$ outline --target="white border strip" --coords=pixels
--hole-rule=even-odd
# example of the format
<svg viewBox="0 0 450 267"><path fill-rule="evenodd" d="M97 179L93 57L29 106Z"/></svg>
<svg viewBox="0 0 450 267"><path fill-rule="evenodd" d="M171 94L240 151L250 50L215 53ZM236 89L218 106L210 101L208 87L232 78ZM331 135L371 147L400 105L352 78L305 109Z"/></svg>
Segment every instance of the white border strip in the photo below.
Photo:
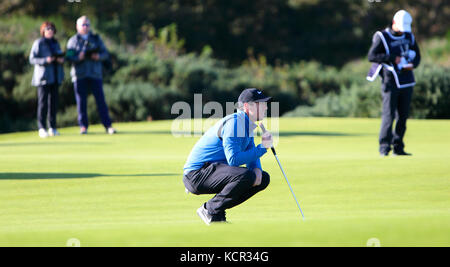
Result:
<svg viewBox="0 0 450 267"><path fill-rule="evenodd" d="M398 76L393 66L387 65L388 64L384 64L382 65L388 69L388 70L392 72L393 76L394 76L397 87L398 88L402 89L403 88L414 86L417 83L415 82L407 84L400 85L399 81Z"/></svg>
<svg viewBox="0 0 450 267"><path fill-rule="evenodd" d="M391 54L390 53L390 51L386 41L383 35L380 31L376 31L378 32L375 34L379 35L382 41L386 51L387 55Z"/></svg>
<svg viewBox="0 0 450 267"><path fill-rule="evenodd" d="M380 64L379 65L377 69L373 75L371 76L367 76L366 79L371 82L376 81L374 80L378 77L379 73L383 66L384 65Z"/></svg>

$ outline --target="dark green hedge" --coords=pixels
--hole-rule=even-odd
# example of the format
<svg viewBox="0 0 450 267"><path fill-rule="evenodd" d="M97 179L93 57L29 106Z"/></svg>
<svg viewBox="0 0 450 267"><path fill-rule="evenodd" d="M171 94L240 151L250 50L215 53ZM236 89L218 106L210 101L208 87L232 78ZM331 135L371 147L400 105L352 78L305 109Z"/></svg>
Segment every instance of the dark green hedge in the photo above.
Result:
<svg viewBox="0 0 450 267"><path fill-rule="evenodd" d="M380 116L381 108L381 103L380 82L379 79L373 83L365 82L366 83L356 82L349 87L343 86L339 93L330 93L323 97L319 98L313 106L300 106L295 109L284 116L321 116L344 117L376 117ZM417 83L414 88L411 109L410 117L422 119L446 119L450 118L450 68L441 67L430 63L421 66L415 71Z"/></svg>
<svg viewBox="0 0 450 267"><path fill-rule="evenodd" d="M302 62L289 65L275 66L267 65L264 57L251 58L242 65L236 68L230 67L224 62L213 58L207 48L203 54L187 54L161 58L149 44L149 48L133 54L113 52L112 57L111 68L105 73L104 86L107 103L114 121L136 121L152 119L172 119L176 115L170 114L172 104L179 101L185 101L192 106L194 94L199 93L203 95L202 102L216 101L224 105L228 102L235 102L243 88L257 87L262 89L276 101L280 103L280 114L290 116L329 116L378 117L380 112L380 81L370 83L365 80L368 62L350 63L340 69L325 66L315 62ZM2 80L0 87L0 132L35 129L36 103L36 89L30 85L32 70L27 61L27 54L23 51L0 51L0 58L5 59L1 64ZM449 69L428 63L423 63L416 72L417 84L415 88L411 116L415 118L450 118L450 86ZM59 127L76 125L77 116L72 83L69 76L69 66L65 65L66 78L60 89L60 94L58 123ZM100 122L92 95L88 100L89 117L92 124ZM17 68L16 76L8 74L9 68Z"/></svg>

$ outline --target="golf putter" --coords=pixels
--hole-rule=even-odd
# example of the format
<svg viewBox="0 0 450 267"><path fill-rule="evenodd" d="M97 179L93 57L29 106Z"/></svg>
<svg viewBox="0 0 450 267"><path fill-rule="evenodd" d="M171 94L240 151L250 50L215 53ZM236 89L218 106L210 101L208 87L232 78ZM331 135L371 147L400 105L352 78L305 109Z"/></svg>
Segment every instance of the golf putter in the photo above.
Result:
<svg viewBox="0 0 450 267"><path fill-rule="evenodd" d="M286 175L284 171L277 155L274 147L272 145L271 149L275 157L283 175L289 187L294 199L295 200L298 207L302 216L303 221L305 218L299 203L294 192ZM259 125L264 134L266 132L267 132L262 122Z"/></svg>

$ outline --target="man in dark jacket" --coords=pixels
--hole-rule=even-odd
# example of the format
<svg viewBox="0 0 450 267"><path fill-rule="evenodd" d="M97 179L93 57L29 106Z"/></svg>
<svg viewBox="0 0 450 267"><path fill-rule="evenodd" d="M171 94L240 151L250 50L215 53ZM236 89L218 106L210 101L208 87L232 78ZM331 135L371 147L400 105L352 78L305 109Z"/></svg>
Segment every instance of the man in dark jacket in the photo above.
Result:
<svg viewBox="0 0 450 267"><path fill-rule="evenodd" d="M88 127L87 104L87 97L89 88L94 95L102 123L109 134L113 134L116 132L112 125L105 99L103 90L102 73L102 62L108 59L109 55L105 46L102 40L98 35L94 34L90 31L90 21L86 16L82 16L77 21L77 34L70 38L67 44L67 60L72 63L71 74L72 80L74 87L78 113L78 122L80 126L80 134L86 134Z"/></svg>
<svg viewBox="0 0 450 267"><path fill-rule="evenodd" d="M405 152L403 139L406 131L406 122L408 118L413 89L415 82L413 71L420 63L420 51L417 43L411 31L412 16L404 10L400 10L395 15L391 26L382 31L379 31L374 34L372 44L368 54L369 61L373 63L367 78L370 81L374 81L379 74L382 79L382 95L383 103L381 128L379 138L379 151L381 156L388 156L393 145L393 155L400 156L412 155ZM393 121L396 120L395 128L393 129Z"/></svg>

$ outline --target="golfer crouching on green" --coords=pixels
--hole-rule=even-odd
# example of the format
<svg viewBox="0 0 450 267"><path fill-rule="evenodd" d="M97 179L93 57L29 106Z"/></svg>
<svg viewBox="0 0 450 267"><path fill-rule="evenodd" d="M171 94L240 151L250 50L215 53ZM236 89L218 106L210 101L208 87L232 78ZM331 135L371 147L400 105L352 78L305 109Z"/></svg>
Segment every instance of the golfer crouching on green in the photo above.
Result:
<svg viewBox="0 0 450 267"><path fill-rule="evenodd" d="M237 112L227 116L222 119L206 132L196 144L192 150L184 167L183 181L187 190L195 195L206 194L217 194L211 199L202 205L196 212L207 225L216 222L226 222L225 210L229 209L242 203L269 185L270 177L268 173L262 170L260 159L273 144L272 136L268 131L262 135L262 144L255 146L254 139L254 131L257 127L256 122L264 119L267 109L267 103L272 97L266 97L259 89L251 88L243 91L239 97L238 102L239 107ZM245 163L247 167L239 167Z"/></svg>

